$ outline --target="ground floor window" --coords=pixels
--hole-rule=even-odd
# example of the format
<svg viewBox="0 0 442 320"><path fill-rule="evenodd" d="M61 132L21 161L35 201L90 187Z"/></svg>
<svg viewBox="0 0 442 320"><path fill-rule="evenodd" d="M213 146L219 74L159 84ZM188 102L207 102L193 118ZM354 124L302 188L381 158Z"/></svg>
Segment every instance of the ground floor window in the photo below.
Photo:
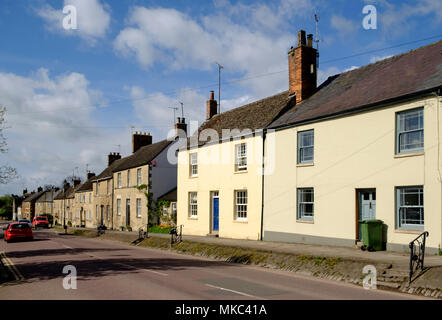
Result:
<svg viewBox="0 0 442 320"><path fill-rule="evenodd" d="M297 191L297 208L298 214L297 212L298 217L296 217L300 220L313 220L314 214L314 189L312 188L298 188Z"/></svg>
<svg viewBox="0 0 442 320"><path fill-rule="evenodd" d="M197 192L190 192L189 195L189 213L190 217L196 218L198 215L198 209L197 196Z"/></svg>
<svg viewBox="0 0 442 320"><path fill-rule="evenodd" d="M398 228L405 229L424 229L424 204L423 186L414 186L412 187L400 187L396 188L397 206L397 222Z"/></svg>
<svg viewBox="0 0 442 320"><path fill-rule="evenodd" d="M121 199L117 199L117 215L120 216L121 214Z"/></svg>
<svg viewBox="0 0 442 320"><path fill-rule="evenodd" d="M110 221L110 207L108 204L106 207L106 216L108 221Z"/></svg>
<svg viewBox="0 0 442 320"><path fill-rule="evenodd" d="M235 216L236 220L247 220L247 207L248 199L247 190L237 190L239 191L235 191Z"/></svg>
<svg viewBox="0 0 442 320"><path fill-rule="evenodd" d="M136 199L137 209L136 208L137 212L137 217L141 217L141 199Z"/></svg>

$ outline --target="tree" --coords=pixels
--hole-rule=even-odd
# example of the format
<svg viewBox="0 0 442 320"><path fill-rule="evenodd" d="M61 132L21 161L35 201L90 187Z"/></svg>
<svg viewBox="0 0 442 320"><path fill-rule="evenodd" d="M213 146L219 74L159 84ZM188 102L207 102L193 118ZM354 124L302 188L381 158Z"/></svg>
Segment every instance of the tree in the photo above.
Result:
<svg viewBox="0 0 442 320"><path fill-rule="evenodd" d="M12 219L12 203L13 199L11 195L6 195L2 197L0 197L0 216L1 216L7 219Z"/></svg>
<svg viewBox="0 0 442 320"><path fill-rule="evenodd" d="M1 165L0 168L0 184L6 184L15 179L18 177L17 170L14 168L7 165ZM5 120L6 108L2 107L0 107L0 153L4 153L8 152L6 139L3 134L3 131L5 128L4 124Z"/></svg>

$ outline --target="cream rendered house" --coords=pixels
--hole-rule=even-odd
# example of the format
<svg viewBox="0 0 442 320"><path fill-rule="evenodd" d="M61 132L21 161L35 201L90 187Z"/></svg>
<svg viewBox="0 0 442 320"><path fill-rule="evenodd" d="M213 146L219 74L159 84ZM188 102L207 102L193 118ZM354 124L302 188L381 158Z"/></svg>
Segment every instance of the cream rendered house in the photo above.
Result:
<svg viewBox="0 0 442 320"><path fill-rule="evenodd" d="M409 242L425 231L430 232L427 241L427 252L436 253L442 244L442 159L441 150L442 132L440 127L442 119L441 89L442 85L442 41L350 71L331 77L316 89L315 64L316 50L311 47L311 41L305 42L305 33L300 32L298 46L289 52L290 95L296 97L296 105L275 121L267 129L266 150L274 150L273 170L264 176L264 240L327 245L352 246L361 238L360 220L379 219L383 221L388 250L407 251Z"/></svg>
<svg viewBox="0 0 442 320"><path fill-rule="evenodd" d="M284 111L290 107L293 101L285 92L217 115L217 103L212 92L206 107L206 120L190 139L186 149L180 149L178 157L177 225L183 225L183 233L190 235L215 235L220 237L257 240L261 239L262 231L261 227L262 207L263 129L268 125Z"/></svg>

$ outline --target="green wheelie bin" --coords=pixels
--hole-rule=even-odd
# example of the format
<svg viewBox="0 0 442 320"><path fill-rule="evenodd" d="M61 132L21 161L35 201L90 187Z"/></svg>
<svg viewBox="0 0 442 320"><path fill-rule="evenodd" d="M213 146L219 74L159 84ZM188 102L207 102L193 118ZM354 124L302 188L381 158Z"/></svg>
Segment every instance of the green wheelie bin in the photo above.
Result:
<svg viewBox="0 0 442 320"><path fill-rule="evenodd" d="M362 250L375 251L379 251L383 250L383 220L365 220L361 222L362 234L362 239L363 245L361 248Z"/></svg>

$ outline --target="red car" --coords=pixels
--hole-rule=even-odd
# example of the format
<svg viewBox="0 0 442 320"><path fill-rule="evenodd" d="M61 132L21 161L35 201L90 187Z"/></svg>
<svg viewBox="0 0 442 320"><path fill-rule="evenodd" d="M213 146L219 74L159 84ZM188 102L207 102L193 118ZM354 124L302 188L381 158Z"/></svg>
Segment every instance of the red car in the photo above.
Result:
<svg viewBox="0 0 442 320"><path fill-rule="evenodd" d="M33 233L32 229L29 225L28 223L21 223L15 222L17 223L11 223L5 228L3 229L5 230L4 235L4 240L7 242L17 239L27 239L32 240L33 238Z"/></svg>
<svg viewBox="0 0 442 320"><path fill-rule="evenodd" d="M32 224L34 228L34 229L38 227L42 227L49 228L49 222L47 218L48 217L42 216L37 216L39 217L34 217Z"/></svg>

